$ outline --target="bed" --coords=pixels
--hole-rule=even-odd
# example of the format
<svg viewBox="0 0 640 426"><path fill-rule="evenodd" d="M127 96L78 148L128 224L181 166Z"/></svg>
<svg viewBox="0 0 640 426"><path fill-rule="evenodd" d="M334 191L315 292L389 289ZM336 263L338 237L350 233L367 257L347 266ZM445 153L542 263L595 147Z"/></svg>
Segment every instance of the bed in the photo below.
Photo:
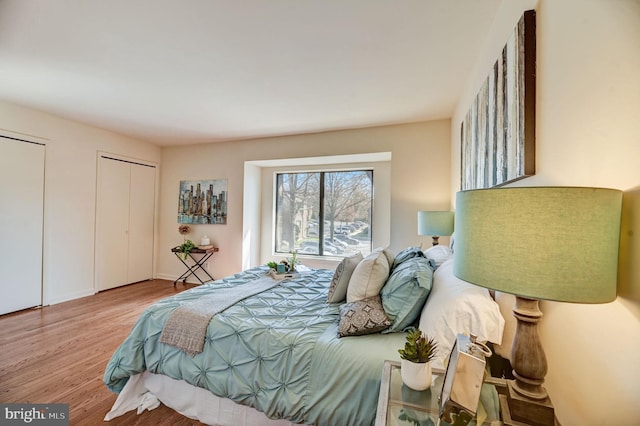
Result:
<svg viewBox="0 0 640 426"><path fill-rule="evenodd" d="M161 402L187 416L209 424L232 425L278 425L301 424L332 425L370 425L374 423L382 368L385 360L399 360L398 349L404 345L406 327L414 325L443 342L435 366L443 366L450 347L446 341L458 332L474 333L482 340L500 343L504 324L499 308L485 289L458 282L452 285L448 260L431 258L417 247L410 247L395 255L387 249L377 249L365 257L358 255L345 258L335 270L319 269L302 272L297 277L283 280L271 280L266 267L254 268L186 291L153 304L143 312L129 335L114 353L106 368L103 381L110 390L120 394L105 421L131 410L153 409ZM206 325L201 351L191 352L177 345L161 343L176 311L239 289L238 300L213 315ZM266 285L265 279L275 281L254 294L249 289Z"/></svg>

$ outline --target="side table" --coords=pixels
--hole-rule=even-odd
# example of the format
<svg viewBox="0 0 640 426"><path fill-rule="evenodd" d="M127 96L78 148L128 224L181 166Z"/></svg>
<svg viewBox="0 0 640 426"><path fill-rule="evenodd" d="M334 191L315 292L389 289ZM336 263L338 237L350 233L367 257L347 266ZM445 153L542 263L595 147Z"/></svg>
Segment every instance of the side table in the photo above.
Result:
<svg viewBox="0 0 640 426"><path fill-rule="evenodd" d="M383 368L375 426L450 425L439 419L439 399L444 377L444 371L439 369L432 369L433 375L432 385L429 389L422 391L415 391L403 384L400 372L400 363L393 361L385 361ZM480 399L482 407L478 409L479 424L477 418L473 419L470 425L496 426L505 424L501 421L500 413L499 392L504 391L506 384L505 380L491 377L486 377L484 381Z"/></svg>
<svg viewBox="0 0 640 426"><path fill-rule="evenodd" d="M213 276L211 276L204 266L213 254L219 251L219 248L215 247L206 249L194 248L188 253L188 258L191 258L194 263L191 266L183 256L178 246L171 249L171 250L187 269L183 274L174 281L173 285L175 286L178 281L182 280L184 285L188 277L194 275L202 285L206 282L198 276L197 271L203 271L210 280L214 280ZM196 257L195 258L194 254L202 256Z"/></svg>

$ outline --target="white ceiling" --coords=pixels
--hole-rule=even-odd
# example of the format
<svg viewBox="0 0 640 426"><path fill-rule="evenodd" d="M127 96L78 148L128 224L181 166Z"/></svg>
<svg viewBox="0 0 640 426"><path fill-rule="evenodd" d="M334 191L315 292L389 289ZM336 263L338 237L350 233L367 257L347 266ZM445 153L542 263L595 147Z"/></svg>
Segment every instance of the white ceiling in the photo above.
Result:
<svg viewBox="0 0 640 426"><path fill-rule="evenodd" d="M71 0L0 0L0 99L44 111L162 145L176 145L302 133L449 118L481 50L501 0Z"/></svg>

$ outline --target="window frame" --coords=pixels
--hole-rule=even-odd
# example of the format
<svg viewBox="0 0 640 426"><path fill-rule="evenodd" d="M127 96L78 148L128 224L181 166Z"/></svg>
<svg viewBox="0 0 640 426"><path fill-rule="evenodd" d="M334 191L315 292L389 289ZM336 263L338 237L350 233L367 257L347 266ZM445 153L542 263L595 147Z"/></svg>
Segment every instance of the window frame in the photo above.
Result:
<svg viewBox="0 0 640 426"><path fill-rule="evenodd" d="M376 172L375 167L368 165L352 165L345 167L326 167L306 169L278 170L273 170L272 205L272 230L271 247L272 255L277 256L287 256L291 252L277 251L277 244L278 200L278 175L293 174L315 173L320 174L319 185L320 191L318 215L323 218L323 220L318 219L318 235L324 235L324 209L325 211L324 200L324 175L328 173L353 172L369 172L371 175L371 187L369 232L368 251L373 250L374 232L373 225L375 213L375 178ZM318 245L318 253L299 253L298 257L322 259L343 259L346 255L339 254L322 254L324 251L324 238L319 238Z"/></svg>

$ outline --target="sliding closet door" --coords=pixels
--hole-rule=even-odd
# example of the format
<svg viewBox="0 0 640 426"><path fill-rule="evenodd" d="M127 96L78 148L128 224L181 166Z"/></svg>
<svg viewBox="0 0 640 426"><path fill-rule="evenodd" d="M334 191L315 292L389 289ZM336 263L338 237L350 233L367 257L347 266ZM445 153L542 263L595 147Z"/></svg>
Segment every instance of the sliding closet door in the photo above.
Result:
<svg viewBox="0 0 640 426"><path fill-rule="evenodd" d="M42 267L44 188L44 169L45 149L43 145L0 137L0 270L2 274L0 285L2 296L0 300L0 314L11 312L40 305L42 304Z"/></svg>
<svg viewBox="0 0 640 426"><path fill-rule="evenodd" d="M153 277L154 219L155 215L155 167L123 160L100 156L99 161L96 219L96 284L99 291L149 279Z"/></svg>

